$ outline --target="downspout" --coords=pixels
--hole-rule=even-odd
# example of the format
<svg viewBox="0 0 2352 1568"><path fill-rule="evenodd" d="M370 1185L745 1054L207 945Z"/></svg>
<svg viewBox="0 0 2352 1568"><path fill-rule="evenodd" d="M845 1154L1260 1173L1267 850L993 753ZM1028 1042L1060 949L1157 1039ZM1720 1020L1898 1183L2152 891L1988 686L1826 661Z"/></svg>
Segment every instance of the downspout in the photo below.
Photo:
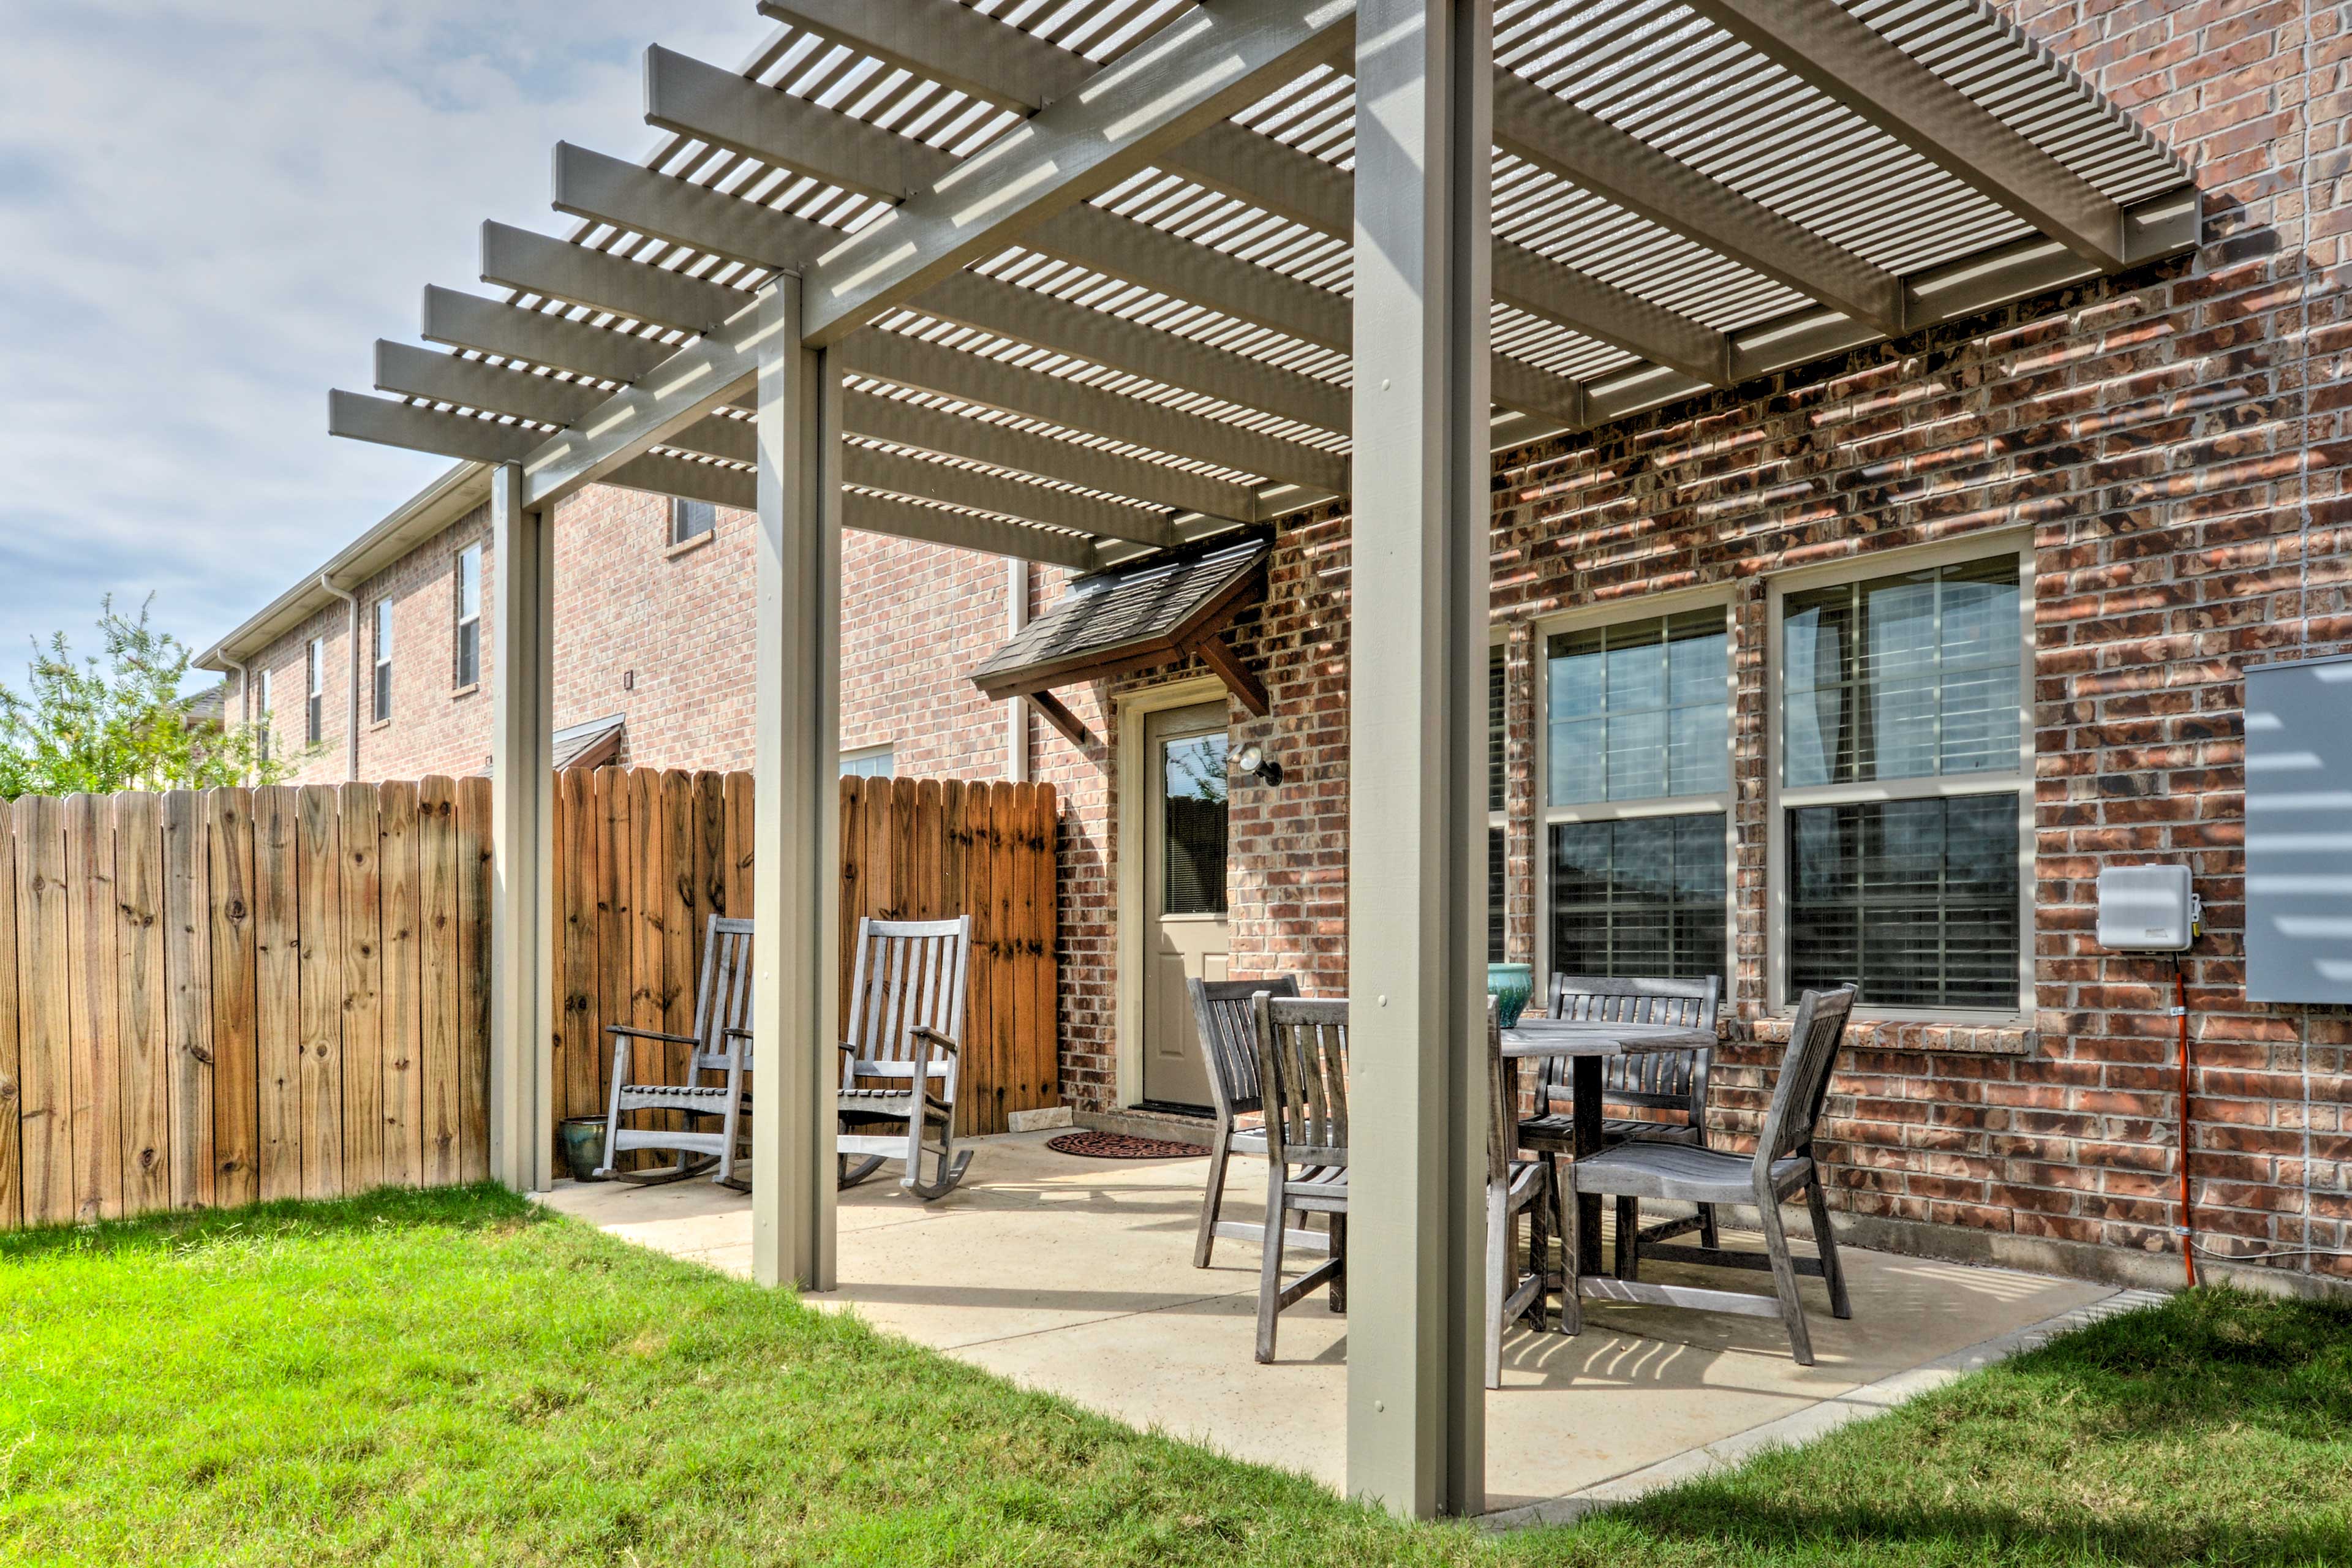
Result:
<svg viewBox="0 0 2352 1568"><path fill-rule="evenodd" d="M1025 699L1015 696L1007 704L1004 776L1009 783L1026 783L1031 777L1028 705ZM1029 623L1029 603L1032 585L1030 562L1015 556L1006 563L1007 638L1017 637Z"/></svg>
<svg viewBox="0 0 2352 1568"><path fill-rule="evenodd" d="M348 626L349 657L347 734L348 741L347 780L357 783L360 776L360 682L361 666L360 643L360 609L358 596L337 586L329 574L321 572L318 582L325 591L345 602L349 610Z"/></svg>
<svg viewBox="0 0 2352 1568"><path fill-rule="evenodd" d="M247 661L233 658L224 654L221 659L224 666L236 673L238 681L240 704L239 732L249 730L251 723L251 684Z"/></svg>

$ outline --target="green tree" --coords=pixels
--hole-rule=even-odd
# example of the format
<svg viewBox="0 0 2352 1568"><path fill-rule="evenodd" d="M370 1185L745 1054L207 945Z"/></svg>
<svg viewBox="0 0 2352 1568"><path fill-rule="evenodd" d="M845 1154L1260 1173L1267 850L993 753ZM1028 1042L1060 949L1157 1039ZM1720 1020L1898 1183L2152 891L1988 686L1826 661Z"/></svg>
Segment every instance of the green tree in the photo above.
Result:
<svg viewBox="0 0 2352 1568"><path fill-rule="evenodd" d="M98 622L105 655L76 658L62 630L34 648L26 693L0 685L0 800L20 795L194 788L281 781L290 771L289 759L264 756L263 733L258 726L221 724L196 715L181 690L191 666L191 652L177 638L150 624L151 596L133 619L119 613L108 596Z"/></svg>

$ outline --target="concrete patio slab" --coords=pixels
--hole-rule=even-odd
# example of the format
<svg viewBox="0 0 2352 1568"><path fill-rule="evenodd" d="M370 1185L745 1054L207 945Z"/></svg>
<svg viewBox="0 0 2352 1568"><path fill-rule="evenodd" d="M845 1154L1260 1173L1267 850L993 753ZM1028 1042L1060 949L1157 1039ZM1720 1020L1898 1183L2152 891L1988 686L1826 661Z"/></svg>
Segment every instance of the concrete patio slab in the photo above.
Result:
<svg viewBox="0 0 2352 1568"><path fill-rule="evenodd" d="M1277 1363L1263 1367L1253 1360L1258 1248L1222 1240L1211 1269L1191 1267L1204 1161L1105 1162L1061 1156L1034 1133L982 1140L966 1185L929 1205L897 1187L894 1169L841 1196L839 1290L808 1300L1119 1419L1342 1485L1347 1321L1315 1296L1282 1315ZM1675 1459L1706 1454L1757 1429L1804 1430L1806 1412L1880 1406L1846 1397L1954 1358L2115 1296L2112 1288L2010 1271L1931 1262L1846 1248L1855 1316L1834 1321L1820 1281L1805 1280L1818 1363L1796 1366L1777 1321L1648 1307L1593 1303L1580 1337L1521 1330L1506 1341L1504 1387L1489 1394L1489 1508L1528 1514L1646 1471L1674 1475ZM639 1244L740 1275L750 1274L749 1197L698 1180L656 1187L559 1184L548 1205ZM1255 1171L1236 1163L1228 1215L1255 1218ZM1705 1271L1657 1265L1644 1278L1698 1280Z"/></svg>

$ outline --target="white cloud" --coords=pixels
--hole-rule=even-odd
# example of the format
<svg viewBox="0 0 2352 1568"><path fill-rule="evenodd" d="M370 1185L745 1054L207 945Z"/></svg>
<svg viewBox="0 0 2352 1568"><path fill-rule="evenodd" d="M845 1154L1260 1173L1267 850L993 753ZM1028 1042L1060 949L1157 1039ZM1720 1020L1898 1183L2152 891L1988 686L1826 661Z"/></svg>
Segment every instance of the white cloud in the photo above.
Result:
<svg viewBox="0 0 2352 1568"><path fill-rule="evenodd" d="M427 281L476 289L478 225L487 216L560 234L567 222L547 208L548 151L561 138L634 158L647 146L637 60L653 40L730 65L762 36L750 0L513 0L488 6L466 0L79 0L10 7L10 46L0 53L0 682L16 683L26 637L62 626L88 644L101 592L131 602L155 592L158 619L199 647L229 629L441 471L442 460L330 438L324 432L328 387L368 388L375 338L414 339L419 290Z"/></svg>

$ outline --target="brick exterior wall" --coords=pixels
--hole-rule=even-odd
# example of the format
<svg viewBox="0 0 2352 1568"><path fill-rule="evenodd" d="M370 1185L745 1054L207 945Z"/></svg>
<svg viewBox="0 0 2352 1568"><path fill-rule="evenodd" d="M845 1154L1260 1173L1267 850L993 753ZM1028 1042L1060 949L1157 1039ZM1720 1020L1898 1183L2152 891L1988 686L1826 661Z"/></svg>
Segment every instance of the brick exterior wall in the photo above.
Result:
<svg viewBox="0 0 2352 1568"><path fill-rule="evenodd" d="M1736 1147L1759 1121L1779 1026L1767 1005L1767 581L1790 568L2028 529L2033 544L2034 1012L2006 1029L1959 1020L1863 1025L1831 1104L1832 1202L1869 1236L1968 1255L1969 1236L2044 1246L2044 1260L2098 1273L2169 1251L2175 1116L2162 965L2098 953L2089 940L2091 879L2110 861L2186 859L2206 900L2208 934L2189 965L2200 1077L2194 1160L2199 1226L2221 1246L2352 1247L2351 1019L2341 1010L2251 1005L2242 997L2242 665L2352 649L2347 358L2347 41L2339 7L2017 0L2001 7L2190 161L2207 195L2208 244L2191 258L2080 288L1514 454L1496 465L1494 619L1509 652L1509 932L1513 957L1530 957L1537 929L1534 668L1546 616L1678 586L1715 586L1735 604L1734 1027L1715 1078L1716 1137ZM1234 973L1299 972L1312 991L1345 986L1349 527L1328 510L1284 523L1266 598L1230 636L1272 691L1273 714L1233 725L1285 764L1284 784L1234 789L1230 872ZM658 500L603 489L567 506L559 524L559 718L628 712L630 762L748 766L750 695L732 653L748 643L750 561L742 520L726 515L709 545L664 560ZM892 742L900 772L990 777L1002 766L1003 720L961 678L1005 621L1001 562L853 534L845 563L844 746ZM1162 669L1063 694L1095 736L1084 753L1033 721L1034 772L1062 791L1063 1091L1082 1110L1116 1104L1116 716L1124 695L1194 670ZM445 716L425 692L415 738L366 754L385 773L469 766L487 747L488 700ZM446 668L448 540L417 554L415 642L403 601L402 653ZM299 718L299 634L278 650L279 711ZM2352 1279L2352 1260L2284 1258L2275 1273ZM329 733L340 734L341 662L330 657ZM1032 603L1050 602L1060 577L1039 568Z"/></svg>
<svg viewBox="0 0 2352 1568"><path fill-rule="evenodd" d="M620 714L626 718L622 762L634 766L749 769L753 753L751 519L721 510L715 530L680 547L669 545L667 500L634 490L595 486L559 507L555 569L555 710L560 726ZM1002 776L1005 756L1003 710L982 698L964 674L1003 639L1006 617L1006 567L1000 559L852 531L844 541L843 749L891 744L898 772L979 780ZM369 780L480 773L487 765L497 644L493 599L499 567L483 507L361 585L361 776ZM255 657L251 669L273 671L274 736L281 757L302 751L305 648L312 637L326 641L323 744L299 761L297 782L337 782L348 776L349 610L336 602ZM483 544L481 683L462 691L455 686L456 563L463 548ZM378 724L372 714L374 604L388 595L394 600L393 718Z"/></svg>

